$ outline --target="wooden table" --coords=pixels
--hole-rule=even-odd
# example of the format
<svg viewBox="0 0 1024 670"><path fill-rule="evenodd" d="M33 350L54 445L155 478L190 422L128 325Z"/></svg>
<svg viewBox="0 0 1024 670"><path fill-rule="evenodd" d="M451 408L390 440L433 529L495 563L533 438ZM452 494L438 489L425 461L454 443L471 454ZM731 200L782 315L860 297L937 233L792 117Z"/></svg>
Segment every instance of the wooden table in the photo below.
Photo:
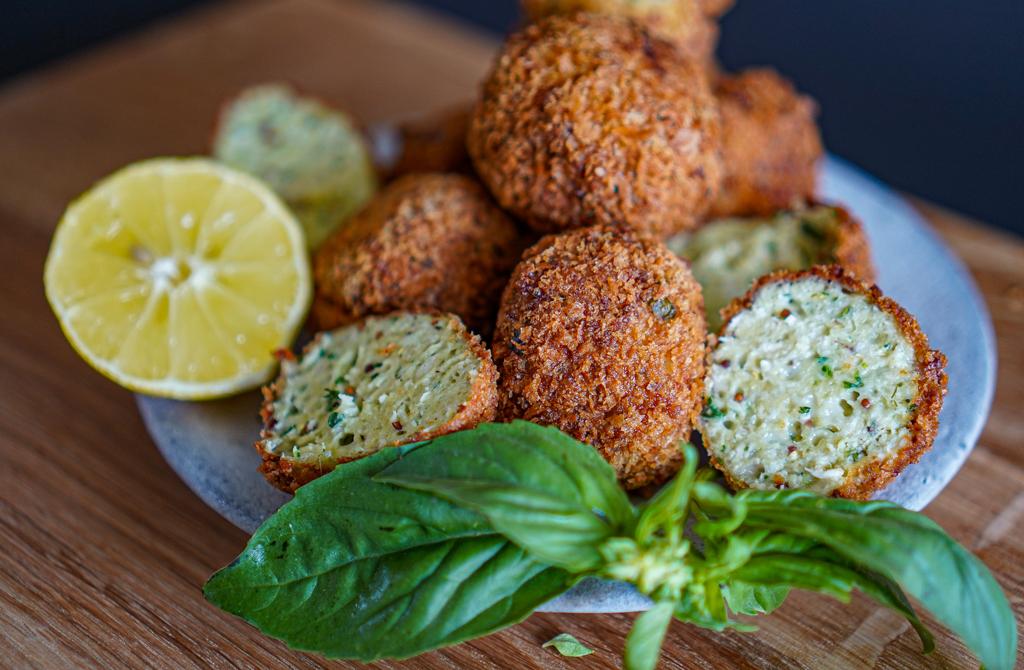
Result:
<svg viewBox="0 0 1024 670"><path fill-rule="evenodd" d="M68 200L110 170L142 157L203 152L215 110L224 95L250 83L283 78L342 102L365 121L392 118L466 99L487 66L495 42L459 26L412 9L375 2L286 1L219 4L15 82L0 91L0 264L5 274L0 299L0 503L0 667L350 667L294 652L206 604L199 590L206 576L238 553L246 537L195 498L159 456L141 423L132 396L88 369L64 341L42 295L42 264L53 228ZM994 410L978 448L949 487L926 511L988 564L1007 591L1020 621L1024 608L1024 338L1024 244L1019 240L918 202L922 210L972 269L995 319L1001 363ZM714 634L676 622L668 636L662 668L978 667L959 642L939 628L937 653L921 657L915 634L898 618L858 596L850 606L804 593L793 598L754 634ZM546 615L488 638L385 667L438 668L615 668L633 615ZM598 650L586 659L563 659L539 644L566 630Z"/></svg>

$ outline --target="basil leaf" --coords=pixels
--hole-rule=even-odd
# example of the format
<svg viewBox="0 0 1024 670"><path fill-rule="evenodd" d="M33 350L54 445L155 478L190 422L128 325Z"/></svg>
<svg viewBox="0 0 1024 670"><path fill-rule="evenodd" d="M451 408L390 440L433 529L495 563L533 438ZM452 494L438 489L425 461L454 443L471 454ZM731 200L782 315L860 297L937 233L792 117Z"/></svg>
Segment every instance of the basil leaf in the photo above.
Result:
<svg viewBox="0 0 1024 670"><path fill-rule="evenodd" d="M774 492L746 492L739 494L748 503L745 525L780 531L816 540L860 568L877 572L891 579L916 598L943 623L959 635L987 668L1011 668L1016 656L1016 629L1013 614L1000 587L983 563L951 538L935 523L920 515L881 501L865 503L818 497L798 490Z"/></svg>
<svg viewBox="0 0 1024 670"><path fill-rule="evenodd" d="M584 645L576 638L572 635L567 633L561 633L543 644L541 648L554 647L560 655L568 657L582 657L594 653L594 650Z"/></svg>
<svg viewBox="0 0 1024 670"><path fill-rule="evenodd" d="M674 604L670 602L665 601L657 603L650 609L640 615L635 621L626 639L624 655L624 670L652 670L656 668L664 638L673 616Z"/></svg>
<svg viewBox="0 0 1024 670"><path fill-rule="evenodd" d="M384 450L364 459L340 466L331 473L300 488L294 497L259 528L237 560L211 577L203 591L209 601L297 649L320 652L326 656L357 659L401 658L487 634L522 620L538 606L566 589L572 581L567 573L538 562L497 533L478 515L419 492L400 489L372 480L382 468L421 449L423 443Z"/></svg>
<svg viewBox="0 0 1024 670"><path fill-rule="evenodd" d="M597 547L609 537L630 532L636 514L609 466L594 449L556 430L517 420L510 424L486 424L471 430L443 436L433 441L430 448L412 452L377 474L375 480L432 494L481 513L496 530L524 548L540 560L576 573L594 569L603 562Z"/></svg>
<svg viewBox="0 0 1024 670"><path fill-rule="evenodd" d="M634 536L637 541L642 544L646 542L658 531L664 531L670 526L681 526L686 517L688 503L695 476L698 457L696 450L692 445L686 444L683 449L684 453L684 464L673 480L661 488L641 509Z"/></svg>
<svg viewBox="0 0 1024 670"><path fill-rule="evenodd" d="M733 579L723 586L723 594L730 610L736 614L751 615L769 614L780 606L788 596L791 587L783 584L777 585L753 584Z"/></svg>
<svg viewBox="0 0 1024 670"><path fill-rule="evenodd" d="M848 603L851 591L856 588L881 604L903 615L911 624L921 639L924 653L930 653L934 648L934 638L917 616L907 599L897 585L883 576L869 572L863 572L842 564L841 558L829 556L830 552L818 552L818 556L775 555L769 554L756 556L745 565L733 573L733 578L739 582L777 588L795 587L825 593Z"/></svg>

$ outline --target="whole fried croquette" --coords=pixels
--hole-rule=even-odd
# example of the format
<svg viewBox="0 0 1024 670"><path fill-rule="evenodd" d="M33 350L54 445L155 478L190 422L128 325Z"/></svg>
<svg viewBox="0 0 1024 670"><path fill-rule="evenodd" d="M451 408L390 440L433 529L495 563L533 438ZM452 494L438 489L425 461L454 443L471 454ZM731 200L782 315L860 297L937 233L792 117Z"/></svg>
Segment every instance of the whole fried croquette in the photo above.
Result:
<svg viewBox="0 0 1024 670"><path fill-rule="evenodd" d="M393 178L407 174L419 172L450 172L471 173L471 165L466 146L466 135L473 104L462 104L399 125L398 132L401 144L399 157L389 171L389 177Z"/></svg>
<svg viewBox="0 0 1024 670"><path fill-rule="evenodd" d="M493 345L499 376L499 419L522 419L556 427L595 447L615 469L622 484L629 490L662 482L678 470L682 457L680 442L688 437L702 405L705 327L700 289L684 263L653 237L607 226L585 228L543 238L526 252L503 294Z"/></svg>
<svg viewBox="0 0 1024 670"><path fill-rule="evenodd" d="M790 82L771 69L752 69L739 74L722 76L717 80L715 90L721 115L721 142L725 173L720 190L709 213L709 219L735 216L768 216L781 209L796 208L814 197L816 182L816 166L824 151L815 119L818 107L809 97L799 94Z"/></svg>
<svg viewBox="0 0 1024 670"><path fill-rule="evenodd" d="M402 309L435 309L456 314L473 330L486 336L491 332L502 288L527 243L515 224L494 204L479 184L469 176L448 174L413 174L394 181L320 248L314 258L315 297L311 318L317 329L328 329L354 322L369 314L383 314Z"/></svg>
<svg viewBox="0 0 1024 670"><path fill-rule="evenodd" d="M716 331L721 323L720 310L748 290L755 280L773 271L806 269L815 265L838 264L861 279L870 282L875 279L868 240L859 222L842 207L821 204L798 210L779 212L771 218L732 218L713 221L692 232L675 235L666 242L669 248L689 262L692 271L702 288L709 330Z"/></svg>
<svg viewBox="0 0 1024 670"><path fill-rule="evenodd" d="M718 18L724 14L735 4L735 0L699 0L699 4L704 14L709 17Z"/></svg>
<svg viewBox="0 0 1024 670"><path fill-rule="evenodd" d="M866 499L896 477L907 465L917 461L933 444L946 385L945 356L932 348L913 317L874 286L863 283L837 266L820 266L799 272L781 271L760 279L751 290L727 308L722 332L711 340L706 386L707 403L699 426L712 463L734 488L798 488L838 497Z"/></svg>
<svg viewBox="0 0 1024 670"><path fill-rule="evenodd" d="M716 195L722 172L717 107L702 73L669 43L655 37L629 18L591 14L548 17L509 37L485 82L470 124L467 143L475 168L499 204L540 232L550 232L596 224L610 224L662 236L694 227Z"/></svg>
<svg viewBox="0 0 1024 670"><path fill-rule="evenodd" d="M261 471L273 486L289 492L333 469L338 464L368 456L383 448L424 440L465 429L494 418L497 398L496 372L489 353L478 337L469 333L457 317L449 314L397 313L382 317L371 317L344 328L318 334L298 359L285 355L278 380L263 389L263 429L256 447L262 458Z"/></svg>
<svg viewBox="0 0 1024 670"><path fill-rule="evenodd" d="M718 27L713 18L709 18L701 0L522 0L523 11L529 19L535 21L551 15L567 15L578 11L629 17L642 24L654 34L673 43L685 57L699 63L708 63L712 60L718 37Z"/></svg>

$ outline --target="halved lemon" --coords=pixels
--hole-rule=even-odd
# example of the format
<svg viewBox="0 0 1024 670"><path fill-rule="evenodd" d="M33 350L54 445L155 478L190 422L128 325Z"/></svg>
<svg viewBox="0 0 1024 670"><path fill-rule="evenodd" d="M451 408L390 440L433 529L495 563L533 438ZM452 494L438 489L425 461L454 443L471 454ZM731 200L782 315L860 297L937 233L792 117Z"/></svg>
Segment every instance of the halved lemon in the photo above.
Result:
<svg viewBox="0 0 1024 670"><path fill-rule="evenodd" d="M275 368L274 350L291 344L309 307L311 288L309 262L302 228L269 187L254 178L209 160L198 158L159 158L130 165L101 181L69 206L57 228L46 263L44 280L47 297L71 346L93 367L122 386L147 394L182 399L220 398L255 386L267 380Z"/></svg>

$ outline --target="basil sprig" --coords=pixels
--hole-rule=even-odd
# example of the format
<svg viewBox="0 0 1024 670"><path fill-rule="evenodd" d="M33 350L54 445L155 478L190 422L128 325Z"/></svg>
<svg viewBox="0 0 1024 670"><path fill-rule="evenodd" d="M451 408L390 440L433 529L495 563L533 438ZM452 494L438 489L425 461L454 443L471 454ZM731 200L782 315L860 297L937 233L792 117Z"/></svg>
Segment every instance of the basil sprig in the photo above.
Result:
<svg viewBox="0 0 1024 670"><path fill-rule="evenodd" d="M847 601L855 588L906 617L920 636L925 653L934 646L931 636L914 611L904 590L956 632L990 670L1013 667L1016 650L1016 626L1005 597L986 567L927 518L885 502L851 502L795 491L727 493L708 471L696 472L696 451L688 445L683 471L644 506L634 507L617 484L613 470L589 447L554 429L516 422L486 425L425 443L392 449L346 465L305 487L257 531L240 558L213 576L204 589L208 599L294 647L346 659L402 658L483 635L518 621L582 577L595 576L630 582L654 601L653 608L638 617L626 641L625 666L629 670L654 669L671 618L717 630L754 628L732 616L766 614L779 607L792 587L816 591Z"/></svg>
<svg viewBox="0 0 1024 670"><path fill-rule="evenodd" d="M485 635L523 620L537 607L567 589L575 581L569 573L538 561L493 529L481 516L428 495L373 481L378 471L426 446L422 443L387 450L345 465L299 489L293 498L258 529L239 558L212 576L203 590L208 601L245 619L265 633L282 640L295 649L320 652L326 656L370 661L384 657L400 658Z"/></svg>

